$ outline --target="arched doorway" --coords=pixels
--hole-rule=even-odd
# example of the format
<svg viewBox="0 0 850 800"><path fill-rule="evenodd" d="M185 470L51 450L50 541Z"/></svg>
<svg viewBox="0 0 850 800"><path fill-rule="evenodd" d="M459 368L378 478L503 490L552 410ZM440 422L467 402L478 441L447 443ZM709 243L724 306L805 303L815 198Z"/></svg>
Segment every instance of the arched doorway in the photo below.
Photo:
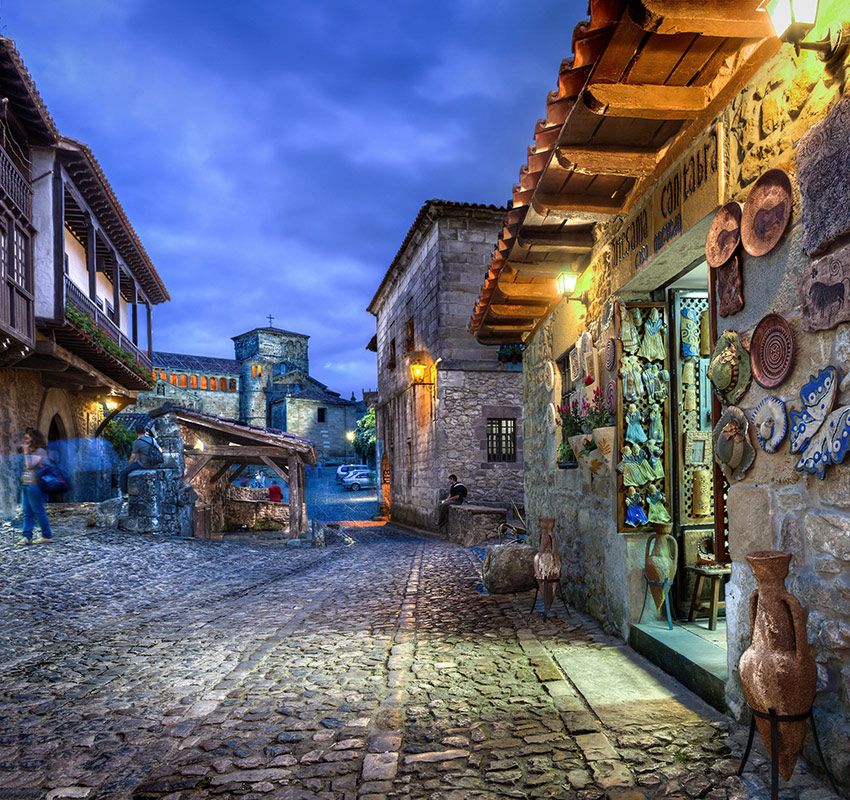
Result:
<svg viewBox="0 0 850 800"><path fill-rule="evenodd" d="M67 445L67 434L64 422L57 412L50 420L47 433L47 449L52 461L67 474L67 462L68 458ZM65 498L63 492L53 492L48 497L48 502L62 502Z"/></svg>

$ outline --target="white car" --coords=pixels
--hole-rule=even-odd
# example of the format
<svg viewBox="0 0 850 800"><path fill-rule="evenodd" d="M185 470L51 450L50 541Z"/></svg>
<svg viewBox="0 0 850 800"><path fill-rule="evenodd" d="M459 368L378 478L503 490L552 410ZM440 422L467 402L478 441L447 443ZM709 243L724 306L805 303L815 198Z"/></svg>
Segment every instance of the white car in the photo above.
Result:
<svg viewBox="0 0 850 800"><path fill-rule="evenodd" d="M338 467L336 473L336 478L337 482L342 483L347 476L353 472L363 471L368 469L368 465L362 464L345 464Z"/></svg>
<svg viewBox="0 0 850 800"><path fill-rule="evenodd" d="M343 488L352 491L358 491L362 488L371 488L377 486L377 474L375 471L366 469L367 470L349 472L343 481Z"/></svg>

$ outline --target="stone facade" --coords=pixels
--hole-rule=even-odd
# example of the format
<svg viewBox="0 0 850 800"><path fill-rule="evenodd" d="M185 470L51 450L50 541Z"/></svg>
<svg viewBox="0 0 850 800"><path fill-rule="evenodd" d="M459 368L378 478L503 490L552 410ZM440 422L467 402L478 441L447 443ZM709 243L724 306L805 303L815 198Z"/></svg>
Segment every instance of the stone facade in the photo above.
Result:
<svg viewBox="0 0 850 800"><path fill-rule="evenodd" d="M153 353L157 382L153 390L138 395L136 411L147 412L168 403L224 418L289 432L313 440L320 460L327 463L343 463L355 457L352 446L347 437L367 408L364 403L345 399L309 375L309 336L272 327L255 329L233 338L236 359L229 359L159 352Z"/></svg>
<svg viewBox="0 0 850 800"><path fill-rule="evenodd" d="M799 390L812 374L832 363L844 380L838 404L850 403L850 326L843 322L832 330L812 332L803 329L797 283L801 272L812 262L804 247L819 255L830 255L848 244L850 232L827 202L820 208L812 207L816 185L837 185L847 177L832 178L830 172L850 157L845 151L813 167L800 188L798 177L798 146L804 135L818 136L812 127L837 106L842 86L811 52L795 56L787 46L729 103L721 118L726 153L725 200L745 201L755 180L769 168L780 167L788 173L794 189L793 218L778 247L762 258L743 257L744 310L718 321L718 332L734 328L747 343L757 322L768 313L779 313L791 323L797 348L793 371L778 389L767 391L754 383L738 404L748 415L765 395L779 396L790 407L801 408ZM797 472L786 441L774 455L757 450L755 463L744 479L728 489L727 511L732 577L725 590L729 673L725 699L733 715L744 713L737 663L750 638L748 599L756 583L743 557L754 550L779 549L793 553L789 588L809 610L808 632L818 663L817 725L832 769L844 785L850 785L850 636L850 463L828 468L824 481ZM631 280L636 274L609 270L599 250L593 253L589 312L585 318L577 304L561 304L536 332L524 354L525 490L529 521L534 530L538 516L555 516L559 521L556 532L563 561L563 585L568 601L593 615L609 630L627 638L641 611L644 534L617 531L615 480L610 476L594 477L589 486L576 471L558 469L554 460L560 433L544 424L546 407L561 391L546 392L542 377L543 363L558 357L588 328L600 348L611 333L599 328L604 303L610 296L651 299L651 291L701 257L713 211L645 269L641 284ZM834 147L848 140L846 121L841 136L830 140ZM822 215L829 218L829 229L815 230ZM800 189L810 208L803 215ZM827 3L836 19L840 7Z"/></svg>
<svg viewBox="0 0 850 800"><path fill-rule="evenodd" d="M454 472L468 488L470 502L510 507L511 500L522 506L521 372L518 366L499 362L496 348L479 345L467 330L468 315L475 298L475 287L491 254L505 211L490 207L432 201L424 205L368 309L377 317L378 386L379 398L377 409L379 448L382 453L381 475L393 520L428 529L435 527L437 505L448 489L447 475ZM486 433L488 417L516 421L516 461L488 462ZM410 365L421 364L422 374L414 383Z"/></svg>

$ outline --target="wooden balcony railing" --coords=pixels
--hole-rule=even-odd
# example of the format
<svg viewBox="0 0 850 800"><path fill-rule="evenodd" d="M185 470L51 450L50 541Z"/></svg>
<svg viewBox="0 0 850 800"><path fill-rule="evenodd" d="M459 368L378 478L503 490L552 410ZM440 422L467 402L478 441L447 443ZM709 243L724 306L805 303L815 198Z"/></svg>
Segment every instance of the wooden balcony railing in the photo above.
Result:
<svg viewBox="0 0 850 800"><path fill-rule="evenodd" d="M66 309L70 306L89 317L99 328L123 350L131 356L139 367L146 371L150 371L153 365L147 354L143 351L125 334L119 328L108 315L97 306L69 277L65 275L65 297Z"/></svg>
<svg viewBox="0 0 850 800"><path fill-rule="evenodd" d="M32 220L32 191L30 182L14 164L4 149L0 146L0 187L28 220Z"/></svg>

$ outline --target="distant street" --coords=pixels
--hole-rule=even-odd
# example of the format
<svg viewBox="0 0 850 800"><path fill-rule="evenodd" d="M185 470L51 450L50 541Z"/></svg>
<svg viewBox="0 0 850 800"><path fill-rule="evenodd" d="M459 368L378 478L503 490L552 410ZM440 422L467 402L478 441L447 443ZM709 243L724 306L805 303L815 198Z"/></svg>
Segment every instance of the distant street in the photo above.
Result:
<svg viewBox="0 0 850 800"><path fill-rule="evenodd" d="M332 522L350 520L372 520L377 512L377 493L375 488L352 492L345 489L335 481L336 467L322 467L318 475L315 470L309 470L307 476L307 495L308 517L324 522Z"/></svg>

